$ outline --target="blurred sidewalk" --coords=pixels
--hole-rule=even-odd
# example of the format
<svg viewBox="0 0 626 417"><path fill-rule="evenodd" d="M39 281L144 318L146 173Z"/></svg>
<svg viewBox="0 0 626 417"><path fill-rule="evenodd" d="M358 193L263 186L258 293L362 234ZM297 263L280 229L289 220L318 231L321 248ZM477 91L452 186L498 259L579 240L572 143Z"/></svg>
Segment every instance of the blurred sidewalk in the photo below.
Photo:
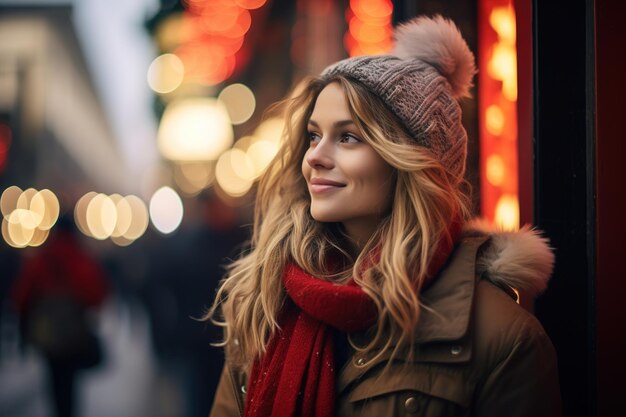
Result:
<svg viewBox="0 0 626 417"><path fill-rule="evenodd" d="M158 365L155 361L149 337L149 322L144 308L137 304L126 304L114 296L101 309L99 333L102 337L106 360L100 367L82 372L77 381L78 417L136 417L151 416L164 417L180 415L180 403L176 390L158 375ZM3 314L0 337L0 417L53 417L49 404L46 369L41 357L31 349L24 355L19 353L16 323L12 322L9 315Z"/></svg>

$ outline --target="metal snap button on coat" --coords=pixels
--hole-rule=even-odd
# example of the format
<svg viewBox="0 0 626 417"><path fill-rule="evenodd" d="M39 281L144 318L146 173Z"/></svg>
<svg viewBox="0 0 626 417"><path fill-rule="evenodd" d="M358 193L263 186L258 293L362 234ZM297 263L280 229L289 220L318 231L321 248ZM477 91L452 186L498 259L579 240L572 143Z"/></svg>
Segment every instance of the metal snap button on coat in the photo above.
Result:
<svg viewBox="0 0 626 417"><path fill-rule="evenodd" d="M361 366L364 365L365 361L364 358L358 358L357 362L356 360L357 365Z"/></svg>
<svg viewBox="0 0 626 417"><path fill-rule="evenodd" d="M246 394L247 393L247 389L245 385L241 385L240 389L243 394Z"/></svg>
<svg viewBox="0 0 626 417"><path fill-rule="evenodd" d="M413 413L417 412L419 407L417 399L414 397L409 397L405 402L405 408L409 413Z"/></svg>
<svg viewBox="0 0 626 417"><path fill-rule="evenodd" d="M462 351L463 350L462 346L458 345L456 345L452 347L450 351L452 355L459 355Z"/></svg>

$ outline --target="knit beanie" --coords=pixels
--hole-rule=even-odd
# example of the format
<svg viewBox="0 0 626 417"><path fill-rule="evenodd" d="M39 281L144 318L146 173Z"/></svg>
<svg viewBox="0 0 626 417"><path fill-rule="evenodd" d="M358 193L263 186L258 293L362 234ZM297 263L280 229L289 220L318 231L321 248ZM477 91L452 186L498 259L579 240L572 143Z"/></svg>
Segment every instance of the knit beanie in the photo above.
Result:
<svg viewBox="0 0 626 417"><path fill-rule="evenodd" d="M331 65L322 72L322 77L329 78L340 75L357 80L378 96L403 123L417 144L430 149L456 183L460 182L464 175L467 150L467 134L461 122L461 110L458 99L470 96L469 91L472 85L472 79L476 72L474 56L454 23L436 14L433 18L419 17L399 26L394 29L395 47L391 55L351 57Z"/></svg>

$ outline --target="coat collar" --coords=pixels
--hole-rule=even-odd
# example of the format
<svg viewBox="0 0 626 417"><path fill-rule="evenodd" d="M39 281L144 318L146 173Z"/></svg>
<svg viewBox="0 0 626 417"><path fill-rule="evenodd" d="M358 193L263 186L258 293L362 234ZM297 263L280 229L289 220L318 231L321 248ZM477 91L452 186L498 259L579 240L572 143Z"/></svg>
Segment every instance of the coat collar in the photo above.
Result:
<svg viewBox="0 0 626 417"><path fill-rule="evenodd" d="M465 237L452 254L449 262L440 274L422 295L421 299L422 307L420 320L416 330L414 362L439 362L456 363L468 361L471 357L471 336L468 331L476 283L476 259L479 248L488 240L489 236ZM346 364L340 373L337 387L340 392L356 379L374 367L387 362L391 354L392 349L372 360L357 353ZM366 365L361 367L361 358Z"/></svg>

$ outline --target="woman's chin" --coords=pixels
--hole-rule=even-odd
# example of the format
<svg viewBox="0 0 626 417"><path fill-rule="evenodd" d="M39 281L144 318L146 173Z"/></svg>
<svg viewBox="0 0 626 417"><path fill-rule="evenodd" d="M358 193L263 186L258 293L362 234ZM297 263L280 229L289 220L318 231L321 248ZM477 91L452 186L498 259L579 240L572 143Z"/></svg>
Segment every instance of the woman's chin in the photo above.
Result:
<svg viewBox="0 0 626 417"><path fill-rule="evenodd" d="M325 223L339 222L342 220L335 214L337 213L329 213L328 211L324 210L317 210L311 209L311 215L314 220Z"/></svg>

